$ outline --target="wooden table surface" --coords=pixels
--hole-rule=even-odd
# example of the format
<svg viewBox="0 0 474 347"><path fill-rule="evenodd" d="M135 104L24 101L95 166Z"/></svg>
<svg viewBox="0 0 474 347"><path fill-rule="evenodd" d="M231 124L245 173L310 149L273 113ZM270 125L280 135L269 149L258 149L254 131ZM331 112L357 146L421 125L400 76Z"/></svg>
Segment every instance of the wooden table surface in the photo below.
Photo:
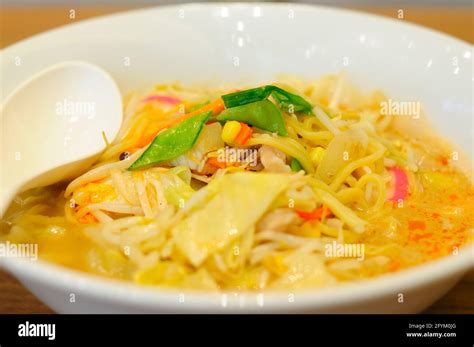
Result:
<svg viewBox="0 0 474 347"><path fill-rule="evenodd" d="M61 7L55 6L29 7L15 6L9 7L3 6L0 13L0 47L2 48L22 39L58 26L100 15L128 10L137 7L109 6ZM414 7L381 7L373 8L359 7L355 9L396 18L402 9L404 20L416 23L439 30L469 42L474 43L473 18L473 8ZM0 270L0 313L52 313L54 312L39 301L15 279L4 271ZM467 313L474 314L474 271L472 271L445 296L425 311L427 313ZM68 18L71 9L75 9L75 19Z"/></svg>

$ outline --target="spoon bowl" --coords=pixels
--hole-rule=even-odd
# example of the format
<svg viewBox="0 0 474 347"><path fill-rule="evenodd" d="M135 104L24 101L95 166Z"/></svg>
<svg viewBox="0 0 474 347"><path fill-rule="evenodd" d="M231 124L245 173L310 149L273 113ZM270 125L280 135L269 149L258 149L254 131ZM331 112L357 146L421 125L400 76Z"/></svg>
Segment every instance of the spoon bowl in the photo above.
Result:
<svg viewBox="0 0 474 347"><path fill-rule="evenodd" d="M120 127L122 119L121 94L115 82L109 74L97 66L88 63L71 61L53 65L37 74L25 82L7 97L0 115L1 122L0 179L1 187L0 194L0 215L3 215L12 199L17 193L31 188L45 186L69 178L86 170L115 137Z"/></svg>

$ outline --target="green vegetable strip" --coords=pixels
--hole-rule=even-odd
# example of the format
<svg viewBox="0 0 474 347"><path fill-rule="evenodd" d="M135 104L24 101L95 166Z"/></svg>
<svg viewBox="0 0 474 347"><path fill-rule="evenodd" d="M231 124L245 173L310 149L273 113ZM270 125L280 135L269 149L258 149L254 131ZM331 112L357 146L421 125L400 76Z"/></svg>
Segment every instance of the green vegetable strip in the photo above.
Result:
<svg viewBox="0 0 474 347"><path fill-rule="evenodd" d="M222 96L226 108L230 108L240 106L262 100L268 98L271 94L279 104L279 106L287 112L297 112L312 113L312 105L299 95L294 94L272 85L264 86L227 94Z"/></svg>
<svg viewBox="0 0 474 347"><path fill-rule="evenodd" d="M302 166L298 160L294 158L291 161L290 166L292 171L297 172L304 170Z"/></svg>
<svg viewBox="0 0 474 347"><path fill-rule="evenodd" d="M150 145L145 151L128 169L131 170L146 168L159 163L173 159L185 153L192 148L198 137L204 125L212 113L212 110L189 118L158 134L154 139Z"/></svg>
<svg viewBox="0 0 474 347"><path fill-rule="evenodd" d="M261 129L276 133L281 136L287 136L287 132L284 120L281 112L273 103L268 100L264 100L226 109L217 116L217 121L224 121L233 120L243 122Z"/></svg>
<svg viewBox="0 0 474 347"><path fill-rule="evenodd" d="M262 86L264 87L259 87L246 90L223 95L222 98L226 107L226 108L230 108L239 106L266 99L270 95L272 86Z"/></svg>
<svg viewBox="0 0 474 347"><path fill-rule="evenodd" d="M310 114L312 113L312 105L308 103L305 99L300 96L285 91L285 90L275 87L276 89L273 91L272 95L278 103L281 109L285 110L285 111L290 113L299 112Z"/></svg>

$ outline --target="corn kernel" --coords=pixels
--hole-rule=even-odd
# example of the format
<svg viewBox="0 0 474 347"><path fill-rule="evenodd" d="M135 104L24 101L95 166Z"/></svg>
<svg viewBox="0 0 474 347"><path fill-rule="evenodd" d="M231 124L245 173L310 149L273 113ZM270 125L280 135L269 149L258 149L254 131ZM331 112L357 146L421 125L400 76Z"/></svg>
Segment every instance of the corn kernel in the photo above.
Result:
<svg viewBox="0 0 474 347"><path fill-rule="evenodd" d="M312 161L314 165L319 165L322 159L325 154L325 149L321 147L316 147L310 151L310 156Z"/></svg>
<svg viewBox="0 0 474 347"><path fill-rule="evenodd" d="M227 121L224 126L221 136L223 141L227 143L231 143L234 141L241 129L241 124L237 121Z"/></svg>

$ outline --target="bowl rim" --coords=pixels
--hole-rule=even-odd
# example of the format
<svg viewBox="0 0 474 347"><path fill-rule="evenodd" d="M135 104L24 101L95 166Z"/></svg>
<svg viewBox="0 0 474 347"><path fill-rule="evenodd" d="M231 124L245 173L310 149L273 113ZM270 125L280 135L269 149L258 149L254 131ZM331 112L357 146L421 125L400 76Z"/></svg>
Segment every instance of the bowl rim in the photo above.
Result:
<svg viewBox="0 0 474 347"><path fill-rule="evenodd" d="M133 283L102 277L40 260L35 263L25 259L0 258L0 266L26 282L33 281L64 291L78 292L108 302L135 304L142 306L180 308L187 311L202 311L211 309L224 309L244 307L247 312L263 312L282 310L296 310L311 307L323 308L342 305L388 295L424 286L451 276L460 275L474 267L474 243L461 248L458 255L451 255L390 274L385 274L371 279L315 289L276 291L264 290L260 292L195 292L169 288L141 286ZM245 3L237 2L231 3L220 2L216 3L196 3L156 6L124 11L83 20L42 32L0 49L0 53L10 52L27 45L50 34L60 32L69 28L92 23L99 23L110 19L136 15L145 12L177 8L190 9L232 7L252 8L256 7L269 8L289 8L312 11L324 11L336 14L343 13L359 17L369 17L374 20L400 25L411 30L421 31L423 34L449 41L466 49L472 49L472 45L466 41L420 25L380 15L372 14L357 10L336 8L317 5L285 3ZM237 299L237 305L223 306L222 301L224 296L229 300ZM177 297L185 294L185 307L177 301ZM288 300L288 294L293 294L295 299L291 304ZM261 294L265 295L263 307L259 304Z"/></svg>
<svg viewBox="0 0 474 347"><path fill-rule="evenodd" d="M278 2L254 2L250 3L237 1L235 2L191 2L180 4L168 4L125 10L117 12L84 19L71 23L64 24L57 27L34 34L11 44L0 49L0 53L14 49L21 45L28 44L32 41L57 32L85 24L94 23L119 18L123 16L135 15L151 11L170 10L174 8L179 9L199 9L200 7L217 8L225 7L232 8L246 7L249 8L259 7L276 8L289 8L301 10L316 10L337 13L344 13L359 17L368 17L374 20L380 20L385 22L404 26L413 30L418 30L431 35L435 35L455 42L462 45L472 48L473 44L460 38L447 34L447 33L412 22L403 21L388 16L366 12L361 9L338 8L327 5L300 3Z"/></svg>
<svg viewBox="0 0 474 347"><path fill-rule="evenodd" d="M138 285L134 283L95 275L41 260L36 261L20 258L0 258L0 265L21 280L47 283L48 286L63 291L89 296L102 301L131 304L156 308L181 308L187 311L234 308L242 307L249 311L262 313L275 310L296 310L311 307L323 308L342 305L381 297L415 289L450 276L461 275L474 267L474 243L463 246L457 255L450 255L396 272L358 281L337 284L333 286L295 290L284 290L274 291L266 289L261 291L226 291L218 292L183 290L173 288ZM185 307L180 301L185 297ZM290 303L289 294L295 300ZM223 299L228 305L222 305Z"/></svg>

